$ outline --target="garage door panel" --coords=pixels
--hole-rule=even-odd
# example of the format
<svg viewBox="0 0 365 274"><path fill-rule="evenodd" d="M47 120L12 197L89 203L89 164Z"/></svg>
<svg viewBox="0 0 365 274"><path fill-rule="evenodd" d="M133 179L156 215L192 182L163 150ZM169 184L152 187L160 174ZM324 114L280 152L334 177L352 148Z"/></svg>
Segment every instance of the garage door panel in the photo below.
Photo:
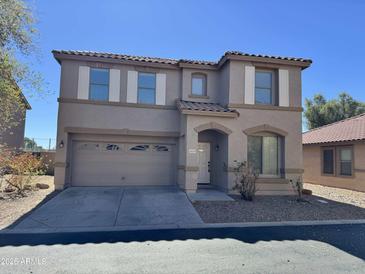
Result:
<svg viewBox="0 0 365 274"><path fill-rule="evenodd" d="M132 185L169 185L174 183L174 176L173 167L175 166L173 155L173 145L134 144L116 143L102 143L82 142L78 141L73 143L73 154L71 172L72 170L72 184L76 186L99 186Z"/></svg>

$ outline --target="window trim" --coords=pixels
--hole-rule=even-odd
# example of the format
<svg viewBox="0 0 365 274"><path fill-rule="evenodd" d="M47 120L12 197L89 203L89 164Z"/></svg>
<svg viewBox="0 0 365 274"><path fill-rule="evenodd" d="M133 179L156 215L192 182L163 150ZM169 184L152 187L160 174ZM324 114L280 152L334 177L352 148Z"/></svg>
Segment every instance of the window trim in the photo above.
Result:
<svg viewBox="0 0 365 274"><path fill-rule="evenodd" d="M88 100L92 101L103 102L108 102L110 97L110 70L109 68L91 67L90 66L89 73L89 85ZM91 87L92 85L103 86L107 86L107 96L106 100L100 100L92 99L91 96ZM104 70L108 72L108 83L106 84L93 83L92 80L91 75L91 71L95 69L100 70Z"/></svg>
<svg viewBox="0 0 365 274"><path fill-rule="evenodd" d="M278 82L276 78L277 77L277 73L276 70L270 69L266 69L256 68L255 71L254 91L254 103L255 105L264 106L278 106L278 94L277 82ZM269 104L259 103L256 102L256 88L266 89L268 88L264 88L258 87L256 85L256 73L270 73L271 75L271 100Z"/></svg>
<svg viewBox="0 0 365 274"><path fill-rule="evenodd" d="M137 103L140 104L152 105L156 105L156 99L157 77L157 73L153 72L138 71L137 80ZM154 75L155 79L155 87L153 89L151 88L145 87L141 87L139 83L139 80L140 74L147 74ZM140 88L149 90L154 90L154 102L152 103L140 102L140 94L139 90Z"/></svg>
<svg viewBox="0 0 365 274"><path fill-rule="evenodd" d="M354 146L352 145L340 145L336 146L321 146L320 149L321 157L320 155L321 162L320 166L321 170L321 176L339 177L342 178L354 178L355 176L355 167L354 169L355 163ZM351 175L344 175L340 174L340 153L341 149L350 149L352 158L351 161ZM327 174L323 172L324 165L323 158L323 150L327 150L331 148L334 152L334 173L332 174Z"/></svg>
<svg viewBox="0 0 365 274"><path fill-rule="evenodd" d="M321 158L320 156L321 162L321 174L322 176L326 176L335 177L336 175L336 148L332 146L324 146L326 147L321 147ZM324 173L324 151L326 150L332 150L333 152L333 173Z"/></svg>
<svg viewBox="0 0 365 274"><path fill-rule="evenodd" d="M262 174L262 160L263 158L261 154L261 169L259 174L259 178L281 178L286 177L282 170L285 170L285 162L284 158L285 154L284 148L285 150L285 137L277 134L276 133L266 132L259 132L257 133L251 134L247 136L247 161L248 159L248 153L249 149L248 148L249 144L248 139L250 136L255 137L260 137L261 139L261 153L263 153L263 148L262 150L263 142L263 137L276 137L277 141L277 173L275 174Z"/></svg>
<svg viewBox="0 0 365 274"><path fill-rule="evenodd" d="M203 73L199 72L195 72L191 74L191 90L190 95L193 97L207 97L207 75ZM203 87L202 94L199 94L193 93L193 83L194 77L199 78L203 80Z"/></svg>

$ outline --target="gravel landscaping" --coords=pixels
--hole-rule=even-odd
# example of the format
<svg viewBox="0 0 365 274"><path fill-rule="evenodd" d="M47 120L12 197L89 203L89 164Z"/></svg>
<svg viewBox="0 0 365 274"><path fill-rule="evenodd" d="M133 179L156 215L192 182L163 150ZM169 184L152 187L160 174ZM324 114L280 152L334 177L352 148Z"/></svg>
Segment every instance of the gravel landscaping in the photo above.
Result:
<svg viewBox="0 0 365 274"><path fill-rule="evenodd" d="M297 202L295 196L257 196L253 202L241 200L240 196L231 196L235 201L228 202L204 201L194 202L193 205L200 215L204 222L209 223L261 222L280 221L324 220L349 219L365 219L365 193L340 189L305 184L305 188L313 190L313 195L304 195L303 198L308 202Z"/></svg>
<svg viewBox="0 0 365 274"><path fill-rule="evenodd" d="M44 184L50 187L46 189L33 188L34 190L26 192L27 197L20 197L14 193L6 193L1 191L4 189L0 189L0 229L6 228L11 225L33 209L56 195L57 191L56 193L54 190L53 176L36 176L33 181L33 185L40 184Z"/></svg>
<svg viewBox="0 0 365 274"><path fill-rule="evenodd" d="M304 187L306 189L312 190L313 194L317 196L323 197L331 200L343 203L351 204L360 207L365 208L365 192L354 191L350 190L330 187L312 184L306 183L305 182Z"/></svg>

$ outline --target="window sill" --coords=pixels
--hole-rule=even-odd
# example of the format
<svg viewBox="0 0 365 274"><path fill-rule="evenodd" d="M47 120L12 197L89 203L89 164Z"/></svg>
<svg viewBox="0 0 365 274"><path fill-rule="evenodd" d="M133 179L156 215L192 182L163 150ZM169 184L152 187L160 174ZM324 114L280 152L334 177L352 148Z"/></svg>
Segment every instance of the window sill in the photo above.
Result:
<svg viewBox="0 0 365 274"><path fill-rule="evenodd" d="M338 178L351 179L355 178L355 175L354 174L350 175L346 175L334 174L329 174L321 173L321 176L330 177Z"/></svg>
<svg viewBox="0 0 365 274"><path fill-rule="evenodd" d="M204 99L210 99L210 97L205 95L199 95L189 94L188 98L189 96L189 98Z"/></svg>

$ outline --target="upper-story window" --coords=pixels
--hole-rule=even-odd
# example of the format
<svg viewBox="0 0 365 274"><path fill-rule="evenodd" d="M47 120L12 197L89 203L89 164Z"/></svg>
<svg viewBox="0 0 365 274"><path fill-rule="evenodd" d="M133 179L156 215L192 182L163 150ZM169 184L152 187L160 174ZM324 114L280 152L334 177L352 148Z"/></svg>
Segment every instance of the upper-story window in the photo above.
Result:
<svg viewBox="0 0 365 274"><path fill-rule="evenodd" d="M151 104L155 104L156 98L156 74L152 73L145 73L139 72L138 75L138 103Z"/></svg>
<svg viewBox="0 0 365 274"><path fill-rule="evenodd" d="M109 95L109 69L91 68L90 71L90 86L89 99L93 100L104 101L108 101Z"/></svg>
<svg viewBox="0 0 365 274"><path fill-rule="evenodd" d="M273 80L273 72L267 71L256 71L255 76L255 103L258 104L274 104L274 99Z"/></svg>
<svg viewBox="0 0 365 274"><path fill-rule="evenodd" d="M206 88L207 84L206 83L206 76L203 74L192 74L192 95L203 96L207 95Z"/></svg>

